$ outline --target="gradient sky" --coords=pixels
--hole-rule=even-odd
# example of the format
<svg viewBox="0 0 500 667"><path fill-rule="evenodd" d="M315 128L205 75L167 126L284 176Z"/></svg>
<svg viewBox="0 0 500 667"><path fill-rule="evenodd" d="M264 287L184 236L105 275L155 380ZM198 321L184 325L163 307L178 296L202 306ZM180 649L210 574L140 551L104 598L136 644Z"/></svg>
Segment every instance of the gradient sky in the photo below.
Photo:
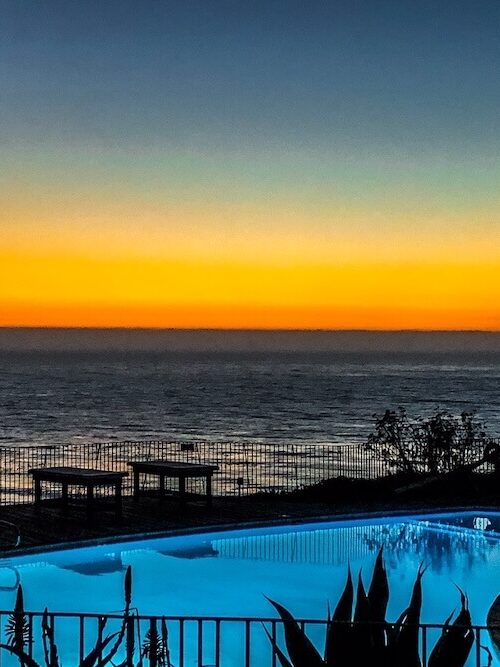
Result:
<svg viewBox="0 0 500 667"><path fill-rule="evenodd" d="M0 325L87 326L500 329L500 4L497 0L322 2L105 0L0 0Z"/></svg>

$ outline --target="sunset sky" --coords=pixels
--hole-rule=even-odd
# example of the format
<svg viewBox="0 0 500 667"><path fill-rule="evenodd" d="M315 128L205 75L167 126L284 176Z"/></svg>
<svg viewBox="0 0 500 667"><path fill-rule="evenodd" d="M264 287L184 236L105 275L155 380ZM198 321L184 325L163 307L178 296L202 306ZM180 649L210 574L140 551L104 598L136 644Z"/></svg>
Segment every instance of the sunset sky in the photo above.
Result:
<svg viewBox="0 0 500 667"><path fill-rule="evenodd" d="M0 326L119 326L148 327L500 329L500 3L493 1L287 1L0 0Z"/></svg>

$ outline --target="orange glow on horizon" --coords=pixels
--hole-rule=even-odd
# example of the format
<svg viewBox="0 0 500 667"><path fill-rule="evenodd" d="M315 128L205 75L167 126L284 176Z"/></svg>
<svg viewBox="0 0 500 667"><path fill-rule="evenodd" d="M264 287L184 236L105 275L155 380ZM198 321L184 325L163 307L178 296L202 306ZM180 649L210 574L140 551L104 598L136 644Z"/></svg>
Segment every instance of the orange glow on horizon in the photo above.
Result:
<svg viewBox="0 0 500 667"><path fill-rule="evenodd" d="M3 303L0 307L0 326L10 327L121 328L226 329L361 329L386 330L406 329L417 330L479 330L500 331L500 313L496 310L447 310L388 308L283 307L243 306L218 306L194 305L190 307L171 305L160 306L72 305L9 304Z"/></svg>
<svg viewBox="0 0 500 667"><path fill-rule="evenodd" d="M500 268L498 264L401 263L357 264L264 264L237 262L208 262L160 260L136 257L111 260L72 255L36 255L0 253L0 326L169 328L306 329L471 329L500 330Z"/></svg>

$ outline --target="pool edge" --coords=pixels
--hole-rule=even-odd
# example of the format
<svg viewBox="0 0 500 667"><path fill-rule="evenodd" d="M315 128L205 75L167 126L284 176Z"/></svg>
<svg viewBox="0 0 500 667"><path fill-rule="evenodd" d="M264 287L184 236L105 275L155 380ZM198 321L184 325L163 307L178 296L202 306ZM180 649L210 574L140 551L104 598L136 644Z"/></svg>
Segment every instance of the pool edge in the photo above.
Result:
<svg viewBox="0 0 500 667"><path fill-rule="evenodd" d="M188 535L196 535L215 532L227 532L242 529L262 528L276 526L296 525L306 523L332 523L351 520L390 518L401 516L420 517L427 514L432 515L469 513L474 512L499 512L500 508L493 506L478 506L446 507L428 507L415 509L381 510L370 512L349 512L303 516L289 516L285 514L277 518L217 524L203 525L196 527L177 528L139 533L119 533L110 536L93 538L85 540L74 540L56 543L0 550L0 561L6 558L25 556L90 547L103 546L112 544L181 536Z"/></svg>

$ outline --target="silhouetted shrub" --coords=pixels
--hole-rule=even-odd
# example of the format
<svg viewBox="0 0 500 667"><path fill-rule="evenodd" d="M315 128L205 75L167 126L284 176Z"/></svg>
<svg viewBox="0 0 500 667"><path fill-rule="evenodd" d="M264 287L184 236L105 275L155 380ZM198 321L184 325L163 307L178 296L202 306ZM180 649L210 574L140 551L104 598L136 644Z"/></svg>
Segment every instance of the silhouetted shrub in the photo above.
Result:
<svg viewBox="0 0 500 667"><path fill-rule="evenodd" d="M401 472L415 474L427 473L438 474L451 471L480 459L486 445L492 440L486 436L484 425L478 421L475 414L464 412L458 417L444 411L440 411L428 418L410 419L404 407L396 410L386 410L382 416L374 415L375 427L364 446L376 454L392 467Z"/></svg>

